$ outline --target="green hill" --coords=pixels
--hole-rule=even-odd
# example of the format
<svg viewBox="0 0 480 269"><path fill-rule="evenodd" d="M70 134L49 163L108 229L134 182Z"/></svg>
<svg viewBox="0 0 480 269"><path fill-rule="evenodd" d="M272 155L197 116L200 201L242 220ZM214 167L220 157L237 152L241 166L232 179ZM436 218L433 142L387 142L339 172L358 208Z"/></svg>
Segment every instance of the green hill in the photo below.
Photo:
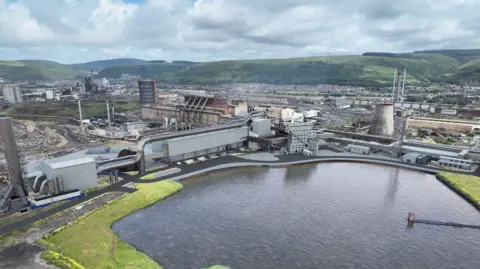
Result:
<svg viewBox="0 0 480 269"><path fill-rule="evenodd" d="M102 60L83 63L74 64L68 65L72 68L79 71L93 71L98 72L106 68L115 66L130 65L134 65L147 63L148 62L143 60L132 58L119 58L117 59Z"/></svg>
<svg viewBox="0 0 480 269"><path fill-rule="evenodd" d="M137 75L143 78L153 78L166 83L191 84L246 83L293 84L304 84L308 85L325 84L355 85L366 86L391 86L394 68L400 70L407 69L407 83L411 85L426 85L432 83L475 84L480 86L480 50L436 50L434 51L418 51L411 53L395 53L367 52L362 55L350 56L336 56L278 59L241 60L210 62L201 63L186 61L174 61L170 63L162 60L148 61L128 58L100 61L71 65L64 65L47 61L0 61L0 77L15 81L20 80L43 80L75 77L82 70L101 70L96 77L119 78L124 74Z"/></svg>
<svg viewBox="0 0 480 269"><path fill-rule="evenodd" d="M313 85L318 84L339 84L373 86L390 85L393 78L393 69L397 67L400 71L407 67L407 83L412 84L424 84L436 81L438 74L443 74L460 65L458 60L441 55L427 54L406 54L400 55L392 54L388 56L337 56L282 59L227 61L202 63L190 66L177 72L160 75L155 78L161 81L175 83L196 84L239 83L299 84Z"/></svg>
<svg viewBox="0 0 480 269"><path fill-rule="evenodd" d="M428 54L435 54L442 55L456 59L462 63L465 63L473 59L473 58L480 57L480 49L470 49L468 50L434 50L420 51L416 51L413 53Z"/></svg>
<svg viewBox="0 0 480 269"><path fill-rule="evenodd" d="M0 61L0 77L13 81L36 80L66 79L72 78L79 74L75 71L67 66L54 62L41 60L21 60L19 61Z"/></svg>
<svg viewBox="0 0 480 269"><path fill-rule="evenodd" d="M151 78L159 76L166 73L170 73L178 71L192 64L182 62L180 63L170 63L159 61L154 62L148 62L143 64L131 65L124 65L108 67L103 70L96 75L97 77L118 78L122 76L122 74L136 75L145 78Z"/></svg>
<svg viewBox="0 0 480 269"><path fill-rule="evenodd" d="M442 80L449 83L461 84L472 85L480 85L480 57L476 57L478 58L473 58L469 61L459 66L447 73L440 77Z"/></svg>

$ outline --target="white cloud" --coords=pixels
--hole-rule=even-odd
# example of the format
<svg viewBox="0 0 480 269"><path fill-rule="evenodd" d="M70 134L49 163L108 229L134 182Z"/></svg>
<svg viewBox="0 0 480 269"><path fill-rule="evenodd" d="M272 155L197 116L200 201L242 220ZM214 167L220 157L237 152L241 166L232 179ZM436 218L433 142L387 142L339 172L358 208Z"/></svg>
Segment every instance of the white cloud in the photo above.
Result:
<svg viewBox="0 0 480 269"><path fill-rule="evenodd" d="M38 58L66 62L78 62L116 57L134 57L148 59L183 60L205 60L286 57L337 54L356 54L368 51L390 51L397 52L450 47L455 48L480 48L480 42L477 13L480 8L480 1L468 0L405 0L402 4L381 0L359 0L355 1L339 0L189 0L147 0L140 4L125 3L121 0L0 0L0 59Z"/></svg>

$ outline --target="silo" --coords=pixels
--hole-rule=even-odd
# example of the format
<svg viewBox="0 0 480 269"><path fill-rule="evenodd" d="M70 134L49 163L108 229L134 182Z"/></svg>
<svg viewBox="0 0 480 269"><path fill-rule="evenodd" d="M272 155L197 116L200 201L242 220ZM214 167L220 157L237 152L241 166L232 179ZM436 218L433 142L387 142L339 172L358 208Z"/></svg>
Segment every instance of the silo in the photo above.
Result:
<svg viewBox="0 0 480 269"><path fill-rule="evenodd" d="M394 131L394 111L392 103L380 103L376 105L374 117L373 117L369 131L369 134L373 135L386 136L392 136Z"/></svg>

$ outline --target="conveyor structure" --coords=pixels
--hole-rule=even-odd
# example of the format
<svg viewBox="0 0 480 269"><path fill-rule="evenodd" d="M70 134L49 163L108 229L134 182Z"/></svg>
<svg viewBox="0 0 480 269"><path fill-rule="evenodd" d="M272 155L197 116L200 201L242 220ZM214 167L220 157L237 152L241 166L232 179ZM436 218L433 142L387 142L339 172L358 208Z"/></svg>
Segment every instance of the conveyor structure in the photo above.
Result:
<svg viewBox="0 0 480 269"><path fill-rule="evenodd" d="M250 113L246 118L238 121L231 122L227 124L195 129L188 130L169 133L159 134L148 136L143 137L137 144L137 155L130 157L126 157L110 160L101 164L97 168L97 174L107 170L116 169L120 168L134 165L139 163L139 173L145 173L145 153L144 151L146 144L157 141L165 140L187 136L202 134L224 130L233 129L243 127L249 124L251 120L255 117L264 117L266 113L262 112L255 111Z"/></svg>

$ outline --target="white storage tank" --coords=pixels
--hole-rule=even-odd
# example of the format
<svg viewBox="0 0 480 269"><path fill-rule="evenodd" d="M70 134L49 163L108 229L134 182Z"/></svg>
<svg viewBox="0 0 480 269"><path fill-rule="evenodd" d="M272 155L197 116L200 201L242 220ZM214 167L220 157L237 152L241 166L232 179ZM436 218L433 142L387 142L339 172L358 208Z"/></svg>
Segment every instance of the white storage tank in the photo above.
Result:
<svg viewBox="0 0 480 269"><path fill-rule="evenodd" d="M82 190L97 187L98 183L97 179L96 166L95 160L92 158L81 158L67 161L48 164L42 163L41 168L43 172L49 180L57 178L62 182L62 191L66 192L74 190Z"/></svg>

